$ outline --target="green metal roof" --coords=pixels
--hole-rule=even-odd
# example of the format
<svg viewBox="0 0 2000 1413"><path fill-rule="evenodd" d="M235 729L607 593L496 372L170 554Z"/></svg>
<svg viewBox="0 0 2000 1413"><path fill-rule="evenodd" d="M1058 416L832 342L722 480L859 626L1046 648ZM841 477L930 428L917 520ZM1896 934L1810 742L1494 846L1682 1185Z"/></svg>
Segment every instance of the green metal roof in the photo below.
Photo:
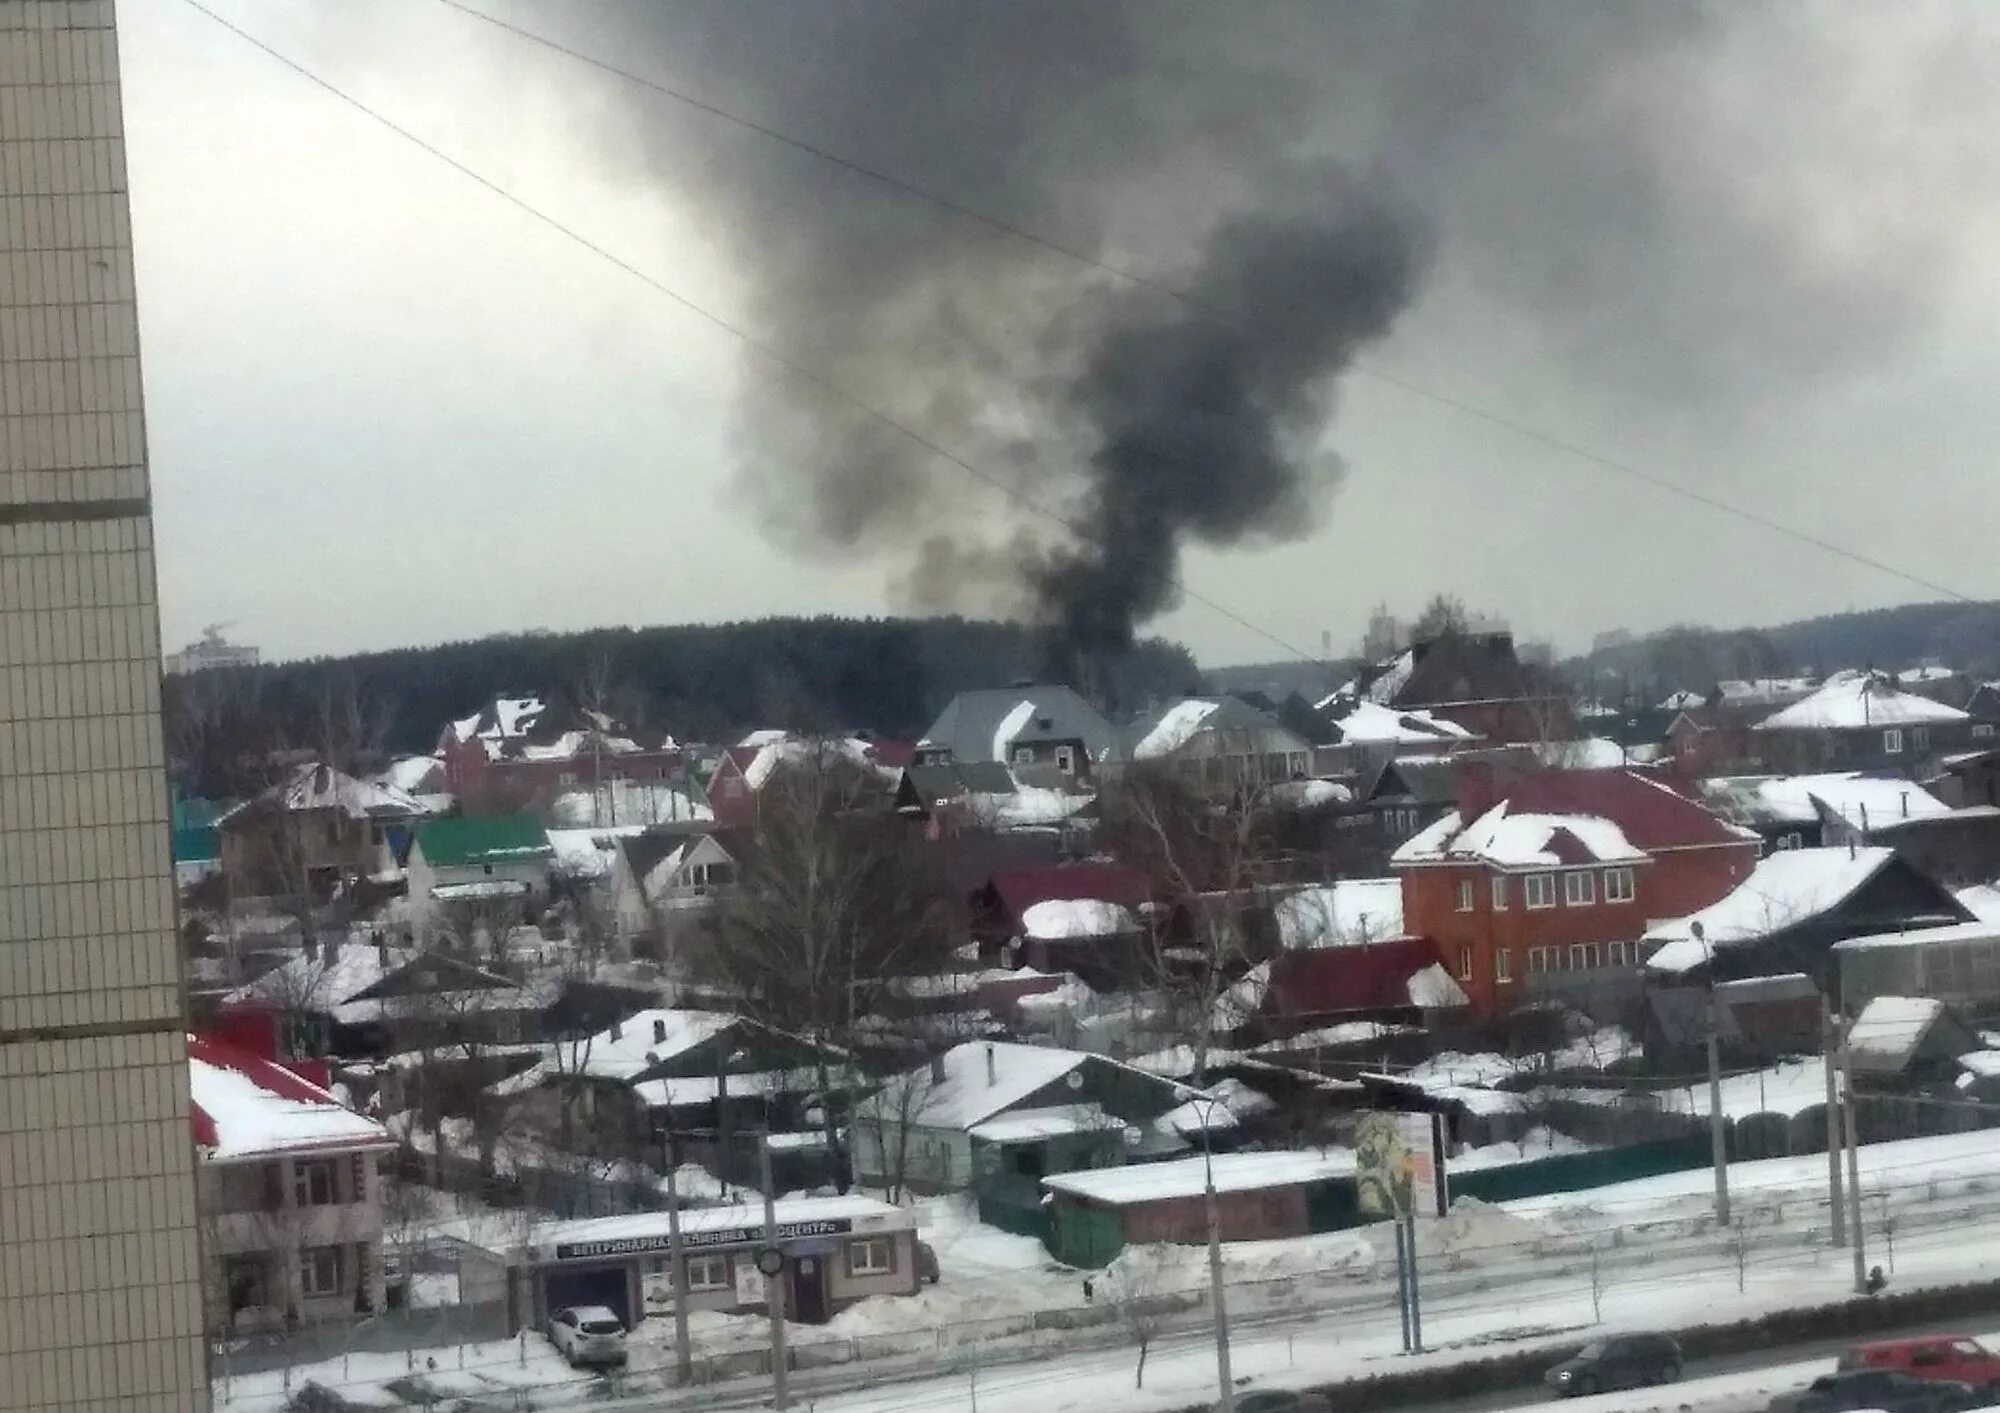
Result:
<svg viewBox="0 0 2000 1413"><path fill-rule="evenodd" d="M417 827L415 847L420 848L426 861L434 868L505 862L548 855L553 851L541 824L532 815L516 814L482 818L457 817L429 821Z"/></svg>

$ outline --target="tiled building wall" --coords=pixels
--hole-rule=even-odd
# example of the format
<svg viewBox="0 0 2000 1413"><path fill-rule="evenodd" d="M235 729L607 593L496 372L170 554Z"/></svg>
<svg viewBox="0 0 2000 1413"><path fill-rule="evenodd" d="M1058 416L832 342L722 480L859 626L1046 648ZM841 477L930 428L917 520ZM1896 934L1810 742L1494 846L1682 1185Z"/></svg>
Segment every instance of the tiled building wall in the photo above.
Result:
<svg viewBox="0 0 2000 1413"><path fill-rule="evenodd" d="M159 709L159 649L116 46L111 0L0 0L0 1409L178 1413L207 1407L200 1262Z"/></svg>

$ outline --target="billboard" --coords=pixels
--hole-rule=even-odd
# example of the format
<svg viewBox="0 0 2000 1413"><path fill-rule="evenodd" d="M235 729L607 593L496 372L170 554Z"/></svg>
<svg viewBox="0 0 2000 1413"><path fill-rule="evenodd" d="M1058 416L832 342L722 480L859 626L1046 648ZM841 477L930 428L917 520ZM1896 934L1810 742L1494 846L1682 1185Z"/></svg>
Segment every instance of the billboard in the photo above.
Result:
<svg viewBox="0 0 2000 1413"><path fill-rule="evenodd" d="M1373 1111L1362 1114L1355 1128L1357 1198L1360 1210L1367 1215L1392 1219L1443 1215L1445 1203L1437 1114Z"/></svg>

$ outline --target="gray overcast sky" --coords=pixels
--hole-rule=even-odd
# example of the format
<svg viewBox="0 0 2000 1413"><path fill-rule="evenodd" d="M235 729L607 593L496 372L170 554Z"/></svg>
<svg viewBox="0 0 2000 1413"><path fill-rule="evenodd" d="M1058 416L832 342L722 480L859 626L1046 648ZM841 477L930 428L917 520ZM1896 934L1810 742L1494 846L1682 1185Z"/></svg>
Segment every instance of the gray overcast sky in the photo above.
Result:
<svg viewBox="0 0 2000 1413"><path fill-rule="evenodd" d="M1260 7L1151 6L1144 36L1014 22L1001 34L927 0L801 7L490 2L494 12L1077 245L1185 286L1217 250L1214 231L1297 190L1302 162L1333 157L1412 213L1427 260L1408 304L1363 361L1981 597L1994 596L2000 361L2000 12L1977 2L1704 10L1571 4ZM1018 544L1006 502L950 466L894 448L828 525L829 446L855 430L731 338L337 102L177 0L121 0L126 98L166 637L179 643L213 620L285 657L531 628L988 606L1015 592L968 571L944 587L912 573L915 545L943 528L981 554ZM220 12L571 226L972 455L1002 457L1053 506L1076 506L1077 395L1044 389L1095 345L1057 317L1111 297L1066 261L905 202L425 0L211 0ZM1347 649L1377 599L1407 613L1440 588L1571 647L1605 626L1760 622L1936 595L1631 483L1368 377L1345 375L1311 456L1338 455L1345 477L1315 480L1308 514L1265 516L1241 547L1192 547L1183 580L1299 647ZM1283 655L1197 602L1153 622L1213 663ZM873 255L913 272L893 289Z"/></svg>

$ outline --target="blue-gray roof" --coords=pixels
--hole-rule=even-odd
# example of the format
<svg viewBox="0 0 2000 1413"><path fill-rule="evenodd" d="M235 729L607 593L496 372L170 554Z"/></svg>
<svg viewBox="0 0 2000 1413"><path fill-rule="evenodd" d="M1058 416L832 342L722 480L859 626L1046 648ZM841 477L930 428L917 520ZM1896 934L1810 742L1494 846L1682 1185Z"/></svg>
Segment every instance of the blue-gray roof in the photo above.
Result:
<svg viewBox="0 0 2000 1413"><path fill-rule="evenodd" d="M1057 685L1028 685L962 692L948 704L926 732L919 748L946 750L957 763L1005 761L1013 744L1080 741L1092 760L1114 759L1119 753L1119 734L1103 716L1070 687Z"/></svg>

